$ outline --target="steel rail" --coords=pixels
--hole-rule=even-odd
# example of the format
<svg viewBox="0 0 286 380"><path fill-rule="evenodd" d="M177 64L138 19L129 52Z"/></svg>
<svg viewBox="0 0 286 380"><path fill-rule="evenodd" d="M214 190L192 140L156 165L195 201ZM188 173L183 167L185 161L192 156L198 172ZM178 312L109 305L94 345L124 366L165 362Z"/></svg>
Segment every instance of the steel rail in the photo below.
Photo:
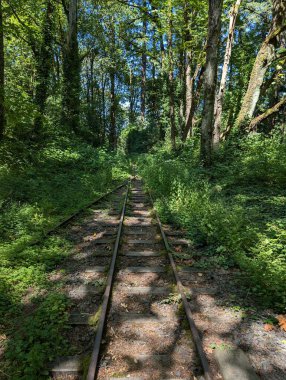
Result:
<svg viewBox="0 0 286 380"><path fill-rule="evenodd" d="M205 353L203 347L201 339L193 317L191 309L189 304L181 281L179 277L173 257L172 252L173 252L169 244L163 228L163 227L156 209L155 210L153 199L150 191L148 191L151 201L153 209L155 212L156 217L164 243L168 256L173 272L182 301L191 331L192 335L198 354L203 369L205 380L212 380L213 376Z"/></svg>
<svg viewBox="0 0 286 380"><path fill-rule="evenodd" d="M126 210L128 195L129 194L130 182L128 183L127 189L123 207L122 210L116 239L113 254L108 276L106 288L103 296L103 300L101 308L101 312L98 324L93 350L86 380L94 380L98 370L99 358L101 343L106 320L107 312L112 290L113 281L118 250L120 242L123 225Z"/></svg>

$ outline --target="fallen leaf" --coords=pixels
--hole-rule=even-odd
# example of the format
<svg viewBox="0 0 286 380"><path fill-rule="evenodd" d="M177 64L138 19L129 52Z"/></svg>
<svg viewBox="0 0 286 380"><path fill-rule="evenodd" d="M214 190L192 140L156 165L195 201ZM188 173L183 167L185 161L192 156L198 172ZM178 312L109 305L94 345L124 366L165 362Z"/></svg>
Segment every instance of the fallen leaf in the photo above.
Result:
<svg viewBox="0 0 286 380"><path fill-rule="evenodd" d="M264 330L268 332L274 330L274 326L271 324L267 324L269 323L265 324L264 325Z"/></svg>
<svg viewBox="0 0 286 380"><path fill-rule="evenodd" d="M280 315L276 317L278 318L277 319L279 323L280 328L284 331L286 332L286 316L284 315Z"/></svg>

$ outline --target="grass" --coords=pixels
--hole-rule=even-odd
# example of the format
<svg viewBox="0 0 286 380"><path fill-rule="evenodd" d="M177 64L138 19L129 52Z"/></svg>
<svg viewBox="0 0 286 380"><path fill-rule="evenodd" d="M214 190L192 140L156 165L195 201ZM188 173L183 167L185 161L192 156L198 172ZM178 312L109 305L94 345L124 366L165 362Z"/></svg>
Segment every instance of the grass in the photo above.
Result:
<svg viewBox="0 0 286 380"><path fill-rule="evenodd" d="M0 345L1 379L24 380L48 379L47 363L57 357L69 353L69 349L63 333L67 326L70 302L61 292L60 284L49 282L49 274L70 254L71 244L60 234L42 239L46 232L63 220L128 178L129 174L129 162L124 158L113 155L104 150L98 150L78 140L57 140L40 148L32 147L25 149L21 143L5 143L0 148L0 204L1 210L0 225ZM42 240L40 244L30 245L38 239Z"/></svg>

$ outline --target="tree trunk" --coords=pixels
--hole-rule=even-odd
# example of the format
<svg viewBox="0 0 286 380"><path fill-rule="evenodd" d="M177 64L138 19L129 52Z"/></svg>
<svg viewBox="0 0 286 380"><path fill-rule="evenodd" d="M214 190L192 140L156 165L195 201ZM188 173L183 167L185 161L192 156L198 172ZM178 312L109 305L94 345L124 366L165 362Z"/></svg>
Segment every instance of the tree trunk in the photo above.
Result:
<svg viewBox="0 0 286 380"><path fill-rule="evenodd" d="M187 78L186 81L188 82L186 90L186 119L184 131L182 139L183 142L185 142L187 138L189 133L192 135L193 133L193 120L195 109L199 99L199 95L201 87L202 81L201 81L204 69L202 69L200 64L197 64L197 66L194 73L192 77ZM197 90L194 97L194 82L197 81ZM191 73L190 71L189 76Z"/></svg>
<svg viewBox="0 0 286 380"><path fill-rule="evenodd" d="M41 45L39 51L37 62L37 83L35 93L35 103L38 109L38 113L35 119L34 124L35 132L38 136L42 129L46 103L48 96L49 83L50 79L51 71L53 63L53 52L52 48L53 34L53 16L54 8L51 0L46 0L46 13L44 22L43 27L43 35Z"/></svg>
<svg viewBox="0 0 286 380"><path fill-rule="evenodd" d="M63 86L62 109L62 120L64 125L70 130L73 130L76 134L79 129L80 99L80 91L81 87L80 76L80 62L78 42L78 21L77 0L70 0L68 12L68 28L65 46L63 49Z"/></svg>
<svg viewBox="0 0 286 380"><path fill-rule="evenodd" d="M268 68L276 57L275 50L279 36L286 28L285 20L286 16L286 5L284 0L273 0L273 17L271 29L268 35L262 44L254 63L250 77L247 90L244 96L240 110L235 123L236 127L241 128L244 126L247 128L248 121L252 118L258 101L265 74Z"/></svg>
<svg viewBox="0 0 286 380"><path fill-rule="evenodd" d="M103 125L103 129L101 135L101 144L103 145L105 142L106 134L107 130L106 121L107 117L106 116L106 98L105 94L106 84L107 79L102 77L102 113Z"/></svg>
<svg viewBox="0 0 286 380"><path fill-rule="evenodd" d="M110 75L110 100L111 104L110 111L110 125L109 140L110 148L112 149L116 149L116 105L115 84L115 72L112 68Z"/></svg>
<svg viewBox="0 0 286 380"><path fill-rule="evenodd" d="M129 79L129 123L132 124L136 121L135 112L135 106L134 87L134 83L132 69L130 66Z"/></svg>
<svg viewBox="0 0 286 380"><path fill-rule="evenodd" d="M176 148L176 136L175 113L175 108L174 85L174 74L173 69L174 71L173 54L173 17L172 0L169 0L168 4L169 8L169 18L168 41L168 71L169 69L168 77L168 81L169 103L169 113L171 133L171 141L172 149L175 150Z"/></svg>
<svg viewBox="0 0 286 380"><path fill-rule="evenodd" d="M230 15L229 28L227 41L225 53L221 79L220 86L215 102L214 121L213 146L214 150L218 148L220 140L221 122L222 118L223 102L226 84L228 69L231 56L232 46L234 37L234 33L236 21L240 5L242 0L236 0L232 7Z"/></svg>
<svg viewBox="0 0 286 380"><path fill-rule="evenodd" d="M141 118L144 122L145 119L146 107L146 85L147 65L147 57L146 53L147 49L146 39L147 33L147 19L145 14L144 12L143 19L143 36L144 40L142 56L142 69L141 90ZM144 11L146 9L147 5L147 1L145 0L143 2Z"/></svg>
<svg viewBox="0 0 286 380"><path fill-rule="evenodd" d="M4 135L5 125L5 86L4 67L5 62L4 53L4 44L3 23L2 4L2 0L0 0L0 140L2 140Z"/></svg>
<svg viewBox="0 0 286 380"><path fill-rule="evenodd" d="M116 71L115 66L116 68L116 62L114 54L116 50L116 34L114 22L114 18L112 16L111 18L110 31L111 57L113 61L110 68L110 120L109 139L109 143L110 149L115 150L117 143L116 120L116 116L117 108L115 88Z"/></svg>
<svg viewBox="0 0 286 380"><path fill-rule="evenodd" d="M191 51L188 50L186 53L186 101L185 122L185 126L184 130L183 139L185 142L185 135L187 135L191 129L192 119L190 116L192 107L193 99L193 78L191 74L191 68L192 56Z"/></svg>
<svg viewBox="0 0 286 380"><path fill-rule="evenodd" d="M187 1L184 6L184 14L185 34L186 58L185 82L185 121L184 130L182 136L182 140L185 141L189 132L192 127L192 118L191 114L193 102L193 96L194 78L192 75L192 53L189 45L191 41L191 36L189 28L190 14L191 10L190 3Z"/></svg>
<svg viewBox="0 0 286 380"><path fill-rule="evenodd" d="M220 36L221 26L222 0L209 0L209 11L208 32L206 58L206 68L204 76L205 80L204 87L204 101L203 116L201 126L201 158L204 166L210 166L212 158L212 142L213 126L214 110L215 96L217 77L218 55L219 42Z"/></svg>

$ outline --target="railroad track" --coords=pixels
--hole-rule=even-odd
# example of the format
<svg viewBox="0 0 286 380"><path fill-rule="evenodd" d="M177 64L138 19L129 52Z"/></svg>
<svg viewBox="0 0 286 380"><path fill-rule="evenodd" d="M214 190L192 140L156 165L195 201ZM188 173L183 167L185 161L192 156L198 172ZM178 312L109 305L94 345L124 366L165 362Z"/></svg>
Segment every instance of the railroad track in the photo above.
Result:
<svg viewBox="0 0 286 380"><path fill-rule="evenodd" d="M134 179L126 189L122 188L116 191L114 203L118 205L117 209L105 216L99 208L93 217L77 238L80 248L86 244L86 231L93 231L92 248L78 254L78 260L72 268L75 268L70 278L77 284L74 275L83 280L88 272L94 284L102 284L101 290L87 286L82 288L82 294L79 290L82 284L76 285L68 290L75 296L73 301L75 305L71 311L71 323L74 327L69 341L78 347L75 356L60 358L50 367L52 377L57 379L118 380L190 380L201 379L210 380L212 376L202 345L201 340L193 319L183 284L180 280L172 253L173 248L189 244L186 240L182 239L178 231L167 231L167 237L159 218L153 209L151 196L143 192L142 181ZM95 328L96 324L96 336L94 341Z"/></svg>

